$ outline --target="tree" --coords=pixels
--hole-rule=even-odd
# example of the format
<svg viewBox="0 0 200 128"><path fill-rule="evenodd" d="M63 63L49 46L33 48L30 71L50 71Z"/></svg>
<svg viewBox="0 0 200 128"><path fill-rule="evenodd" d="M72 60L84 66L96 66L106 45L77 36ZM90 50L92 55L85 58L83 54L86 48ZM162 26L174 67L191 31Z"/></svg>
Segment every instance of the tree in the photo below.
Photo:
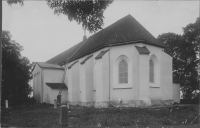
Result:
<svg viewBox="0 0 200 128"><path fill-rule="evenodd" d="M75 20L78 24L82 23L82 26L91 32L94 32L100 29L102 29L103 23L103 18L104 18L103 14L105 10L113 1L114 0L108 0L104 1L100 0L47 0L47 3L50 8L54 9L54 13L60 15L58 14L63 14L68 16L68 18L70 21Z"/></svg>
<svg viewBox="0 0 200 128"><path fill-rule="evenodd" d="M19 4L23 5L23 0L7 0L7 3L10 5L15 4Z"/></svg>
<svg viewBox="0 0 200 128"><path fill-rule="evenodd" d="M84 0L47 0L47 3L50 8L54 9L54 13L59 15L61 13L68 16L68 18L70 21L75 20L78 24L82 23L82 26L91 32L94 32L102 28L103 24L103 18L104 18L103 14L105 10L113 1L113 0L104 1L98 0L90 0L92 1ZM10 5L15 4L19 4L23 5L24 4L23 1L25 0L7 0L7 3ZM2 43L0 43L0 65L2 65L1 59L2 61L1 54L2 52L1 47L2 49ZM0 80L1 82L1 80L2 70L0 70ZM0 90L1 90L2 85L0 81ZM2 13L1 15L1 20L2 18ZM1 30L1 35L2 33L2 28ZM2 6L2 1L1 4Z"/></svg>
<svg viewBox="0 0 200 128"><path fill-rule="evenodd" d="M183 98L186 99L194 98L194 94L198 89L199 91L199 86L200 78L199 80L200 73L199 64L200 60L199 56L200 38L200 16L195 23L187 25L187 26L183 28L183 35L179 35L172 33L166 33L158 36L158 39L165 43L167 47L163 50L167 53L173 57L173 73L174 77L176 77L180 80L181 88L181 89L183 93Z"/></svg>
<svg viewBox="0 0 200 128"><path fill-rule="evenodd" d="M100 29L102 29L103 23L103 18L104 18L103 14L105 10L113 1L114 0L45 0L47 1L47 5L52 9L54 9L54 14L60 15L61 14L67 15L69 20L71 21L75 20L78 24L82 23L82 26L90 32L94 32ZM19 4L23 5L24 4L23 1L25 0L7 0L7 3L10 5L15 4Z"/></svg>
<svg viewBox="0 0 200 128"><path fill-rule="evenodd" d="M20 52L23 50L23 47L18 43L13 40L11 40L11 35L9 31L4 31L3 29L2 34L2 80L3 78L2 85L2 100L1 98L2 104L3 104L5 100L9 100L9 103L14 104L18 104L22 103L28 99L28 95L31 93L32 89L28 83L31 78L31 68L32 66L29 61L26 57L21 56Z"/></svg>

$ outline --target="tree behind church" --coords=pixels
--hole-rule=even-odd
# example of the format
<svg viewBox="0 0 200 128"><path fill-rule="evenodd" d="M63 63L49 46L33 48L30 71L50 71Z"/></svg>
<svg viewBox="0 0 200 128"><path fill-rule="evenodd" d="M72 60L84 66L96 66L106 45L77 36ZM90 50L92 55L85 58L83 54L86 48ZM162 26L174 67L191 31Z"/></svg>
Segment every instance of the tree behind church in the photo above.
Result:
<svg viewBox="0 0 200 128"><path fill-rule="evenodd" d="M199 56L200 52L199 53L200 47L200 17L198 17L195 23L188 24L187 26L183 28L183 33L184 34L180 35L173 33L165 33L161 35L158 36L158 39L165 43L167 47L163 50L167 53L173 57L173 75L180 80L181 88L181 89L183 93L183 97L184 99L188 99L195 98L196 91L199 91L200 73L200 63L199 65L200 60Z"/></svg>
<svg viewBox="0 0 200 128"><path fill-rule="evenodd" d="M2 80L3 78L2 85L2 95L1 99L2 105L4 104L5 100L9 100L9 104L12 105L22 104L24 102L28 99L28 95L31 93L32 89L28 83L31 78L31 74L30 70L32 66L29 61L26 57L21 56L20 52L23 50L23 47L18 43L13 40L11 40L11 35L9 31L4 31L3 29L2 34Z"/></svg>

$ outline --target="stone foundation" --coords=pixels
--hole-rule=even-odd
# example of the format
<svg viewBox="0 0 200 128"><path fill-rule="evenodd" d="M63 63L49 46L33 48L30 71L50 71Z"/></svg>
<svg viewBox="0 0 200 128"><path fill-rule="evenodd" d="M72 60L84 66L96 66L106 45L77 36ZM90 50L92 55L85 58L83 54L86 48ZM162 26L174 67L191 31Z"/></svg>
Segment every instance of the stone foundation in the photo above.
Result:
<svg viewBox="0 0 200 128"><path fill-rule="evenodd" d="M76 105L80 105L80 102L69 102L69 104L75 106Z"/></svg>
<svg viewBox="0 0 200 128"><path fill-rule="evenodd" d="M156 99L152 99L151 102L151 106L168 106L173 105L174 101L172 100L161 100L157 99L156 101Z"/></svg>
<svg viewBox="0 0 200 128"><path fill-rule="evenodd" d="M125 107L144 107L151 106L151 101L149 100L129 100L125 101L122 101L122 106ZM117 107L121 106L120 105L120 102L118 101L111 101L110 104L110 106Z"/></svg>
<svg viewBox="0 0 200 128"><path fill-rule="evenodd" d="M174 101L172 100L163 100L157 99L153 99L151 100L131 100L123 101L122 103L122 107L143 107L160 106L169 106L173 105ZM99 108L116 107L120 107L120 102L118 101L109 101L111 102L105 101L101 101L103 102L70 102L70 105L79 105L85 107L92 107L94 106L95 108Z"/></svg>
<svg viewBox="0 0 200 128"><path fill-rule="evenodd" d="M95 102L95 108L105 108L109 107L109 102L103 101L101 102Z"/></svg>
<svg viewBox="0 0 200 128"><path fill-rule="evenodd" d="M80 105L84 107L93 107L95 104L95 102L80 102L79 106Z"/></svg>

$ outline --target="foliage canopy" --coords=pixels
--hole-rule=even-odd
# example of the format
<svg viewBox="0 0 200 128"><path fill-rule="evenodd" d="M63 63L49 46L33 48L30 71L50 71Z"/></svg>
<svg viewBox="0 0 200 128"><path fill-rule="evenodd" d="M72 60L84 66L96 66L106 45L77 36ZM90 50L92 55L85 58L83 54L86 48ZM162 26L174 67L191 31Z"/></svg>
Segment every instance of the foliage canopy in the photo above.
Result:
<svg viewBox="0 0 200 128"><path fill-rule="evenodd" d="M23 1L25 0L7 0L7 3L10 5L15 4L19 4L23 5Z"/></svg>
<svg viewBox="0 0 200 128"><path fill-rule="evenodd" d="M71 21L75 20L78 24L82 23L82 27L86 29L90 32L95 32L102 28L103 24L103 18L104 18L103 14L105 10L113 1L113 0L72 0L46 0L49 7L54 10L54 14L60 15L61 14L67 15L69 20L70 21ZM25 0L7 0L7 3L10 5L15 4L19 4L23 5L24 4L23 1Z"/></svg>
<svg viewBox="0 0 200 128"><path fill-rule="evenodd" d="M200 63L199 65L200 59L200 17L198 17L195 23L188 24L187 26L183 28L183 33L184 34L180 35L173 33L165 33L161 35L158 36L158 39L165 43L167 47L163 50L167 53L173 57L173 75L179 79L181 85L181 89L183 93L183 98L186 99L195 98L195 94L198 89L199 92L200 72Z"/></svg>
<svg viewBox="0 0 200 128"><path fill-rule="evenodd" d="M27 100L29 94L31 93L32 89L28 83L31 78L31 72L30 70L32 66L29 61L26 57L21 56L20 52L23 50L23 47L18 43L13 40L11 40L11 35L9 31L4 31L3 29L2 34L2 80L3 78L2 85L2 100L3 104L5 100L9 100L11 104L19 104Z"/></svg>
<svg viewBox="0 0 200 128"><path fill-rule="evenodd" d="M108 0L104 1L100 0L47 0L47 2L48 6L52 9L54 9L54 13L60 15L58 14L63 14L68 16L68 18L70 21L75 20L78 24L82 23L82 26L91 32L94 32L100 29L102 29L103 23L103 18L104 18L103 14L105 10L113 1L114 0Z"/></svg>

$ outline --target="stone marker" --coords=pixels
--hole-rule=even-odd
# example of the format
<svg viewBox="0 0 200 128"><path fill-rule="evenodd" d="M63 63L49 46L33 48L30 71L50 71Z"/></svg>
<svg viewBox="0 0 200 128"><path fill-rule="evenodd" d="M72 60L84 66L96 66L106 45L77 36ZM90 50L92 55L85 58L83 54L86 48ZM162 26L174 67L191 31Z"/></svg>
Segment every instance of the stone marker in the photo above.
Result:
<svg viewBox="0 0 200 128"><path fill-rule="evenodd" d="M120 110L122 110L122 99L119 99L120 103Z"/></svg>
<svg viewBox="0 0 200 128"><path fill-rule="evenodd" d="M68 107L66 105L62 105L60 108L60 121L59 125L62 127L67 127L68 123Z"/></svg>
<svg viewBox="0 0 200 128"><path fill-rule="evenodd" d="M8 100L5 100L5 107L8 108Z"/></svg>
<svg viewBox="0 0 200 128"><path fill-rule="evenodd" d="M60 107L61 105L61 95L59 95L61 94L57 95L57 102Z"/></svg>
<svg viewBox="0 0 200 128"><path fill-rule="evenodd" d="M55 98L54 103L54 108L57 108L57 100Z"/></svg>

